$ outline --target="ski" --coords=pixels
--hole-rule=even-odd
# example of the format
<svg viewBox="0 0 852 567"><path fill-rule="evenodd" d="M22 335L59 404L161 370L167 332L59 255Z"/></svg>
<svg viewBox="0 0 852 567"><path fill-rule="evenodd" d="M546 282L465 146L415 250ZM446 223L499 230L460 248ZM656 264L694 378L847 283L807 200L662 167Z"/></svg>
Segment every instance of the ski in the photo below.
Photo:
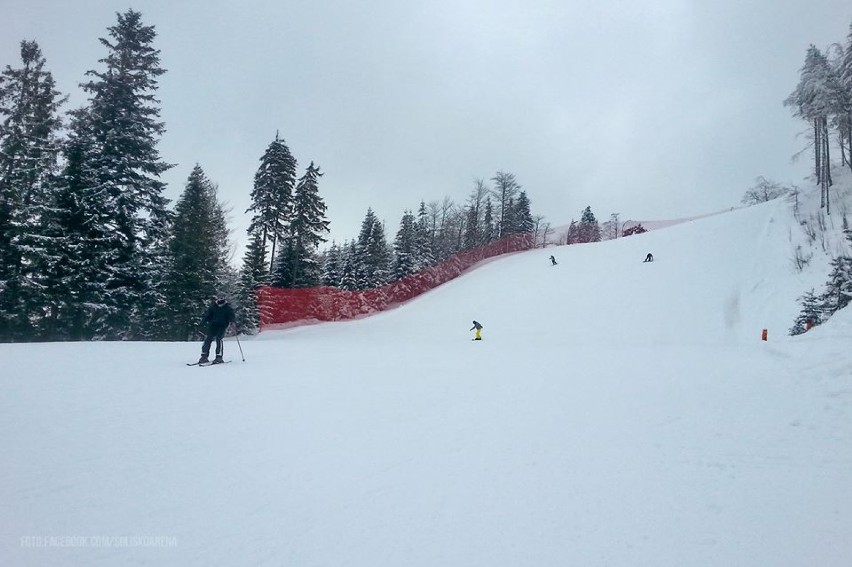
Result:
<svg viewBox="0 0 852 567"><path fill-rule="evenodd" d="M218 365L230 363L232 361L228 360L230 361L224 361L220 363L215 363L211 362L198 365L201 367L216 366Z"/></svg>

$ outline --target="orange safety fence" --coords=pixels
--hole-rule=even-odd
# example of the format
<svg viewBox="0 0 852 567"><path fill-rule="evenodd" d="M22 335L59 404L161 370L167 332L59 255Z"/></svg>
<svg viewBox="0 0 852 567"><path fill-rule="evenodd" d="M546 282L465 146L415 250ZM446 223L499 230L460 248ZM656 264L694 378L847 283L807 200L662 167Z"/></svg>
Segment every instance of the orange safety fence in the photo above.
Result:
<svg viewBox="0 0 852 567"><path fill-rule="evenodd" d="M484 246L460 252L445 261L416 273L378 288L359 291L349 291L326 286L292 289L263 286L257 289L261 330L290 327L315 322L337 321L358 318L390 309L455 278L479 262L498 255L530 249L532 245L532 235L527 233L512 235Z"/></svg>

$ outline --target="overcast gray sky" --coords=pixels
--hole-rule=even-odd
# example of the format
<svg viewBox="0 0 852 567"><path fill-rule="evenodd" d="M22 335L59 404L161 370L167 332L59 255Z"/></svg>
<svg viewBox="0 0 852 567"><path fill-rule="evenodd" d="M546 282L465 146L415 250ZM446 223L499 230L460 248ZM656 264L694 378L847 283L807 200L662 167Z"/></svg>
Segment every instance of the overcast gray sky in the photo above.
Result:
<svg viewBox="0 0 852 567"><path fill-rule="evenodd" d="M781 104L794 87L809 43L822 47L846 40L852 18L850 0L443 0L423 2L400 0L265 0L259 1L187 0L0 0L0 67L20 65L19 40L37 39L60 89L72 97L67 110L85 103L78 85L106 53L98 41L129 7L141 12L146 25L155 25L164 74L158 94L167 131L159 147L165 160L178 165L166 175L169 198L176 199L196 161L219 187L221 198L233 207L231 224L239 245L244 246L250 193L259 158L279 130L299 164L299 176L313 159L326 172L320 184L335 240L354 238L369 206L387 223L388 238L393 239L404 210L448 196L461 205L478 177L488 179L498 170L513 172L530 197L534 214L543 214L554 226L567 223L589 204L600 222L616 211L623 219L667 219L708 213L736 205L758 175L803 186L809 163L790 159L807 142L797 135L806 129Z"/></svg>

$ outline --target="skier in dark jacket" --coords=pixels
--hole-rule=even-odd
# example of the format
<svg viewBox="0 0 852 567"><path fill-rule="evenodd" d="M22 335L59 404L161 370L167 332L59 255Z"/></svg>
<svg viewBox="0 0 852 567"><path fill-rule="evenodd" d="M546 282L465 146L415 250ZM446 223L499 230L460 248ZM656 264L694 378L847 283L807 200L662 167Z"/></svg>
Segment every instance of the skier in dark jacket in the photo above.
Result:
<svg viewBox="0 0 852 567"><path fill-rule="evenodd" d="M207 325L207 333L203 343L201 356L198 363L201 364L209 362L209 355L212 342L216 340L216 356L212 364L219 364L223 363L223 339L226 331L229 325L235 323L235 314L233 309L225 299L220 297L213 302L208 309L201 323Z"/></svg>
<svg viewBox="0 0 852 567"><path fill-rule="evenodd" d="M549 258L554 266L557 265L557 261L556 261L554 256L552 254Z"/></svg>

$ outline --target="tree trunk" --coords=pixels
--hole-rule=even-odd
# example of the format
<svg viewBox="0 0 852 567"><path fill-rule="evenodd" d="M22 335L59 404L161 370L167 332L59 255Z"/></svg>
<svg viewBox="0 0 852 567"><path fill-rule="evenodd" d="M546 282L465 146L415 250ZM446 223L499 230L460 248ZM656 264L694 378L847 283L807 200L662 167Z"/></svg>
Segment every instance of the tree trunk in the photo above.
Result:
<svg viewBox="0 0 852 567"><path fill-rule="evenodd" d="M813 138L814 142L814 168L817 184L821 184L821 162L820 164L821 151L820 134L819 119L814 119L813 127L814 129ZM821 207L824 207L824 201L821 199Z"/></svg>
<svg viewBox="0 0 852 567"><path fill-rule="evenodd" d="M846 119L845 132L845 138L847 154L846 163L852 170L852 110L847 115Z"/></svg>
<svg viewBox="0 0 852 567"><path fill-rule="evenodd" d="M275 251L277 239L274 234L272 239L271 237L271 249L270 262L269 273L271 276L274 272L275 256Z"/></svg>
<svg viewBox="0 0 852 567"><path fill-rule="evenodd" d="M830 156L830 138L828 126L828 120L826 116L822 120L822 127L823 131L822 138L824 146L823 164L826 178L827 180L827 188L834 184L833 183L831 175Z"/></svg>
<svg viewBox="0 0 852 567"><path fill-rule="evenodd" d="M850 134L850 128L849 117L848 115L842 119L838 127L838 138L841 154L841 166L852 165L852 155L848 156L846 151L851 148L849 144Z"/></svg>
<svg viewBox="0 0 852 567"><path fill-rule="evenodd" d="M829 189L831 185L829 144L829 138L826 118L822 118L820 126L821 133L820 138L820 162L822 166L822 170L820 178L821 192L823 196L823 203L826 210L826 214L830 215L830 200Z"/></svg>

